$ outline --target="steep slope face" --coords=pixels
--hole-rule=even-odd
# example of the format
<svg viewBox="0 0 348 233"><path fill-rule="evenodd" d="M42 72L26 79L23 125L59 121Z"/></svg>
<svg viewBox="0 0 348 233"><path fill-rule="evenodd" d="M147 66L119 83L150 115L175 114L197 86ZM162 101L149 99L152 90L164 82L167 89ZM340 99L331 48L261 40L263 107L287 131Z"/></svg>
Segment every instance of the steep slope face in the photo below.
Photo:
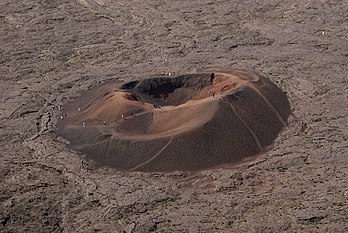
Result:
<svg viewBox="0 0 348 233"><path fill-rule="evenodd" d="M214 68L205 70L201 73L184 75L173 77L158 77L125 83L108 84L81 96L74 102L66 106L58 126L56 134L69 140L72 148L82 152L99 163L122 170L159 171L190 170L198 170L223 164L237 162L249 156L257 154L265 150L273 141L284 126L290 113L290 107L285 94L271 82L265 78L252 72Z"/></svg>

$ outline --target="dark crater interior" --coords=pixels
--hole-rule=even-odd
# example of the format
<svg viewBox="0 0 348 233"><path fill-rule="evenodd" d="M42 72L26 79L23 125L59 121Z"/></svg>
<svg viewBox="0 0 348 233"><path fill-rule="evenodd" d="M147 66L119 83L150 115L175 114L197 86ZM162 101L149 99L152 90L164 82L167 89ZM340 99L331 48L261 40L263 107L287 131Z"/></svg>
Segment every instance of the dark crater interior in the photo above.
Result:
<svg viewBox="0 0 348 233"><path fill-rule="evenodd" d="M129 96L129 99L134 101L143 100L144 102L151 103L156 106L175 106L180 105L185 103L189 100L195 100L200 99L206 97L206 95L202 95L199 91L212 85L214 78L214 74L213 73L209 74L194 74L182 75L174 78L170 77L158 77L146 79L139 81L133 81L123 85L120 89L126 90L134 95Z"/></svg>

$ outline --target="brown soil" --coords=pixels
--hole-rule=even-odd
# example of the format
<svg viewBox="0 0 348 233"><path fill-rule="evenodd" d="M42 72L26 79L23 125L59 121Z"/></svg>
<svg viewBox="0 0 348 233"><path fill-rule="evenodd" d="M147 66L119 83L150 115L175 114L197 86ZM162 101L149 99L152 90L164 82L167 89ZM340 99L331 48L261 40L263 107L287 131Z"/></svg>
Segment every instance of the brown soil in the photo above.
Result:
<svg viewBox="0 0 348 233"><path fill-rule="evenodd" d="M290 106L284 93L268 80L259 75L243 71L225 71L217 69L209 69L215 71L207 73L183 75L176 77L159 77L124 83L109 83L85 93L75 101L63 107L56 134L65 138L73 149L83 152L88 157L104 165L122 170L139 171L188 171L199 170L223 164L238 162L247 157L265 151L266 147L270 145L284 126L290 113Z"/></svg>
<svg viewBox="0 0 348 233"><path fill-rule="evenodd" d="M37 0L1 0L0 5L0 73L0 232L347 232L348 200L347 160L348 148L348 94L347 90L348 24L348 4L342 0L300 0L234 1L224 0L180 1L63 0L59 1ZM60 106L67 106L86 91L118 79L122 83L152 77L201 73L200 68L217 66L238 69L250 69L262 74L287 93L291 109L288 125L280 134L270 149L253 159L246 159L237 164L194 172L149 173L137 172L123 172L95 164L70 148L64 138L55 136L54 132L63 111ZM164 108L174 108L186 100L175 101L162 95ZM153 149L155 154L169 142L165 140ZM126 101L137 99L132 95L128 95ZM228 111L221 106L218 111Z"/></svg>

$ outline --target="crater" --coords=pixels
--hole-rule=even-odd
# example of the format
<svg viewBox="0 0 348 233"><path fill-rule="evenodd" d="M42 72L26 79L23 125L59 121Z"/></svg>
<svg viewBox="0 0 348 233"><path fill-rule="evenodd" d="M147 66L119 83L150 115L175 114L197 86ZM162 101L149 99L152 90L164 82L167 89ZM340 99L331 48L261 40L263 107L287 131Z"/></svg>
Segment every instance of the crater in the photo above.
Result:
<svg viewBox="0 0 348 233"><path fill-rule="evenodd" d="M210 68L199 73L182 75L175 77L156 77L123 83L117 82L104 85L88 91L71 103L65 106L62 111L63 118L59 120L55 135L63 137L69 141L69 146L101 164L125 171L139 171L150 172L154 171L169 172L178 170L185 171L200 170L226 164L231 164L240 162L246 158L266 151L286 124L290 111L290 106L286 96L278 87L265 77L251 71Z"/></svg>

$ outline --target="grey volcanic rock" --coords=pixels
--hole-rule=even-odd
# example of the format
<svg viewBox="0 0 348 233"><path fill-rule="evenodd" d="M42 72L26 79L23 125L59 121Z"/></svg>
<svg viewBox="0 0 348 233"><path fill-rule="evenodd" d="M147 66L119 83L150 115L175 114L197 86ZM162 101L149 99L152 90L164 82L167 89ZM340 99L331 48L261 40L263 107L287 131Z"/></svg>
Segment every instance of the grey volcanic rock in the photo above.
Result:
<svg viewBox="0 0 348 233"><path fill-rule="evenodd" d="M348 200L348 168L347 159L348 149L347 34L348 5L342 0L321 1L299 0L236 1L226 0L177 1L167 0L131 1L109 0L63 0L59 1L37 0L0 0L0 232L221 232L347 232ZM216 67L249 68L263 75L287 93L291 109L288 124L269 148L252 159L235 164L193 172L122 172L99 165L69 147L67 140L54 134L65 107L87 91L116 80L123 84L154 75L172 77L188 74L201 73L201 67Z"/></svg>

